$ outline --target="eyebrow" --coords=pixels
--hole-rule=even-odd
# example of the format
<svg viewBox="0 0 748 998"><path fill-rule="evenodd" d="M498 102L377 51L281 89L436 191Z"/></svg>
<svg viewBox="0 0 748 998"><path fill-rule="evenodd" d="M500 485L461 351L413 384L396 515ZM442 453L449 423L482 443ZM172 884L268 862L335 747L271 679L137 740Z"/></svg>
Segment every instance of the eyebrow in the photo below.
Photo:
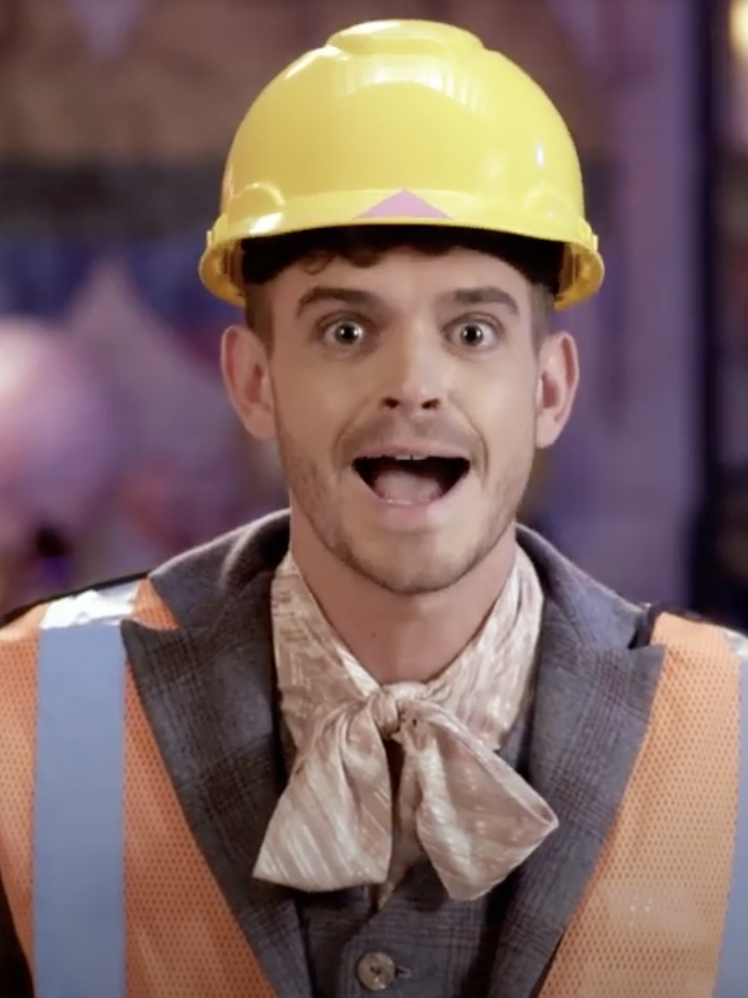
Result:
<svg viewBox="0 0 748 998"><path fill-rule="evenodd" d="M519 316L520 312L519 305L513 296L499 287L491 286L459 289L448 296L454 302L461 305L494 304L502 305L508 308L514 315Z"/></svg>
<svg viewBox="0 0 748 998"><path fill-rule="evenodd" d="M314 304L321 302L335 302L358 306L377 303L379 300L377 296L363 290L332 286L316 285L303 294L297 303L296 312L297 317L302 315L305 310Z"/></svg>
<svg viewBox="0 0 748 998"><path fill-rule="evenodd" d="M304 293L297 303L296 312L297 317L301 316L306 309L320 302L334 302L357 306L381 304L381 299L375 294L359 289L322 285L316 285ZM520 310L517 301L511 294L496 286L481 286L477 287L457 289L444 297L448 300L460 305L498 304L508 308L514 315L519 316Z"/></svg>

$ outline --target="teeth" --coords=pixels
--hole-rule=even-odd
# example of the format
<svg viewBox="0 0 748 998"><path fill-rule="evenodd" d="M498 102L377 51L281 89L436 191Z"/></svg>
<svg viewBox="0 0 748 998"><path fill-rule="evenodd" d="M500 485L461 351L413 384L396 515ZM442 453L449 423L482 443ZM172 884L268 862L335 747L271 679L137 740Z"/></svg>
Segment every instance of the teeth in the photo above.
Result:
<svg viewBox="0 0 748 998"><path fill-rule="evenodd" d="M383 459L392 460L400 462L419 461L426 461L430 459L439 457L439 455L419 454L391 454L384 453L376 455L370 455L360 460L374 460Z"/></svg>

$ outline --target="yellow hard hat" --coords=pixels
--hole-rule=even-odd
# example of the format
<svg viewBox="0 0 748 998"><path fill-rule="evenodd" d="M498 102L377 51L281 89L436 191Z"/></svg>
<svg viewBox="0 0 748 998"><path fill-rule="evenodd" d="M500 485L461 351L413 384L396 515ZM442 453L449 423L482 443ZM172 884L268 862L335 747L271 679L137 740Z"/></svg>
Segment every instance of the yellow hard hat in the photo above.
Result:
<svg viewBox="0 0 748 998"><path fill-rule="evenodd" d="M591 297L601 285L604 270L596 237L585 218L583 186L578 155L566 125L550 99L527 74L501 54L487 50L476 36L456 27L424 21L393 20L362 24L335 34L325 46L301 57L266 86L249 110L233 141L224 175L219 217L209 234L199 270L203 282L217 297L236 305L244 301L235 253L241 240L323 228L357 225L419 224L489 230L562 243L567 247L556 304L559 309Z"/></svg>

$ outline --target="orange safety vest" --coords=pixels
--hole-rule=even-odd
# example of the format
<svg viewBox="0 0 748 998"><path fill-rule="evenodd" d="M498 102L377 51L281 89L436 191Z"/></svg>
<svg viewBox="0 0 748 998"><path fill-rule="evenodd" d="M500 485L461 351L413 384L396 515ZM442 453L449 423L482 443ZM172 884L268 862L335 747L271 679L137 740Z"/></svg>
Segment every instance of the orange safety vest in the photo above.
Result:
<svg viewBox="0 0 748 998"><path fill-rule="evenodd" d="M216 998L234 994L274 998L273 991L213 878L185 822L128 669L118 624L129 615L156 629L177 626L148 580L65 598L33 610L0 631L0 870L20 941L31 969L36 998ZM604 851L543 984L540 998L745 998L748 985L748 641L719 628L664 614L657 619L653 640L667 649L646 737Z"/></svg>

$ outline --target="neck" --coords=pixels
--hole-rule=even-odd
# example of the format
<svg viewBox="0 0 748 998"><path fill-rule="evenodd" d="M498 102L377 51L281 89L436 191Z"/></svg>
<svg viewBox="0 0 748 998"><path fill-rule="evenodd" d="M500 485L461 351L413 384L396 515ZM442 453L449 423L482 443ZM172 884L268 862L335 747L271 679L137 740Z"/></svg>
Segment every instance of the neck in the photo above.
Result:
<svg viewBox="0 0 748 998"><path fill-rule="evenodd" d="M294 529L292 516L291 548L300 572L332 627L359 663L381 684L409 681L427 682L446 668L466 647L481 627L502 590L513 565L516 541L513 524L486 558L449 589L415 596L405 596L385 590L340 561L318 542Z"/></svg>

